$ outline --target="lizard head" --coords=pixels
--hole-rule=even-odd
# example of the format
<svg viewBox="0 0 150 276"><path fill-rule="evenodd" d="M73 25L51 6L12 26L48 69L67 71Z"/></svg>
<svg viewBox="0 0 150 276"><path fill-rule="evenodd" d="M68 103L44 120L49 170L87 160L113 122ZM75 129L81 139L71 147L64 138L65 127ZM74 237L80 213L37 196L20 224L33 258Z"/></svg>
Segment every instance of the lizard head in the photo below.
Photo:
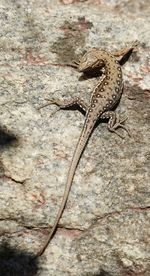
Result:
<svg viewBox="0 0 150 276"><path fill-rule="evenodd" d="M97 53L97 49L95 49L93 48L82 56L79 62L78 68L79 72L81 72L85 73L93 70L99 67L100 68L104 66L104 62L103 60L98 58Z"/></svg>

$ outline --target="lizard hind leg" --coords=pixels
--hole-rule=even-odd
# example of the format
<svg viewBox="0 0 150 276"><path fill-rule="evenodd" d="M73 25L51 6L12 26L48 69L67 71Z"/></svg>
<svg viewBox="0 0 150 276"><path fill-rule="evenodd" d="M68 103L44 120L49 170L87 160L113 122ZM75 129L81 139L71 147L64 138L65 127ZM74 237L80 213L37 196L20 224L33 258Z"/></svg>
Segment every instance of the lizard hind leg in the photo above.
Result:
<svg viewBox="0 0 150 276"><path fill-rule="evenodd" d="M108 111L104 113L103 113L101 117L103 119L107 118L109 119L108 124L108 129L110 132L114 132L115 133L120 137L124 139L124 135L123 137L117 130L118 128L122 128L127 132L130 137L131 137L131 135L129 131L124 125L124 123L127 119L127 117L120 119L120 117L116 115L117 114L113 111Z"/></svg>
<svg viewBox="0 0 150 276"><path fill-rule="evenodd" d="M50 99L45 98L47 99L44 100L48 101L48 102L39 108L37 109L40 109L52 104L57 105L58 107L57 111L61 109L63 109L75 106L79 107L83 113L86 113L88 109L88 105L85 101L78 97L68 100L64 100L64 99L62 100L54 98Z"/></svg>

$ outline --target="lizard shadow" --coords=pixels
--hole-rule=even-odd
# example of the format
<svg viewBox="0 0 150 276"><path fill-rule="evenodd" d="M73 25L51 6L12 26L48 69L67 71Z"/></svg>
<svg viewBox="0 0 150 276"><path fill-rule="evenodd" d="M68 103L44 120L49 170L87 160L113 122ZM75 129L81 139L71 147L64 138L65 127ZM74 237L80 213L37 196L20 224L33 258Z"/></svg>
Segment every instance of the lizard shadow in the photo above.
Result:
<svg viewBox="0 0 150 276"><path fill-rule="evenodd" d="M112 276L112 274L110 274L107 272L103 270L101 270L101 272L97 274L93 274L96 276Z"/></svg>
<svg viewBox="0 0 150 276"><path fill-rule="evenodd" d="M6 242L0 245L0 276L13 276L11 275L20 276L22 275L27 276L32 276L37 275L38 269L38 260L32 255L28 253L15 248L11 248L9 244Z"/></svg>
<svg viewBox="0 0 150 276"><path fill-rule="evenodd" d="M91 69L85 73L81 74L80 78L79 76L79 81L84 81L88 79L96 78L100 77L104 74L103 70L101 70L98 68L94 68L93 70Z"/></svg>
<svg viewBox="0 0 150 276"><path fill-rule="evenodd" d="M121 66L125 64L129 59L131 55L132 54L134 49L132 48L124 55L122 55L124 56L120 59L118 61Z"/></svg>

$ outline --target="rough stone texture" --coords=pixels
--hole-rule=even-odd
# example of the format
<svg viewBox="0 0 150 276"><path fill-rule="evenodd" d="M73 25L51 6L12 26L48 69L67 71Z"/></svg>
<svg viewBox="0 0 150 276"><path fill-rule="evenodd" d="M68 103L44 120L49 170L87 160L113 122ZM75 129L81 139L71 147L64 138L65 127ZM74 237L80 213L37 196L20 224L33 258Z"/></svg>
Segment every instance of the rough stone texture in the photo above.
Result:
<svg viewBox="0 0 150 276"><path fill-rule="evenodd" d="M0 0L0 23L1 27L0 42L0 157L0 255L1 275L38 275L42 276L57 275L81 275L118 276L135 275L150 276L150 268L150 158L149 154L150 142L149 132L150 112L150 68L149 63L150 37L150 0L134 1L116 0L109 1L91 0L87 1L23 0ZM126 64L123 69L125 83L124 95L117 109L122 115L126 114L128 118L126 125L132 133L132 139L126 135L126 139L122 140L114 134L109 133L105 124L100 124L95 130L89 142L76 172L68 202L60 223L60 227L45 253L38 261L32 261L31 257L36 254L45 241L49 228L53 223L62 198L69 164L83 124L84 118L78 111L62 111L52 114L57 109L54 105L38 110L41 105L47 102L43 99L52 97L69 98L78 95L89 100L93 88L98 80L93 78L81 81L80 74L65 65L78 57L83 51L93 47L101 47L113 51L129 44L136 38L139 42L138 50ZM31 261L31 270L29 264L27 260Z"/></svg>

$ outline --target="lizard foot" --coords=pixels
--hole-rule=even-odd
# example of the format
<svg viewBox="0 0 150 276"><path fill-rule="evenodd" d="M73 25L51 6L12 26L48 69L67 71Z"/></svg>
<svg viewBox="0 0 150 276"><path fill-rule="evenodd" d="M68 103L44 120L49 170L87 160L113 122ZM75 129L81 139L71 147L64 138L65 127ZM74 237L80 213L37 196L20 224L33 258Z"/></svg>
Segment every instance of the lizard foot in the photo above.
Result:
<svg viewBox="0 0 150 276"><path fill-rule="evenodd" d="M124 123L127 119L127 117L125 117L121 119L120 118L116 113L115 111L108 111L104 113L103 113L101 117L101 118L105 119L103 118L109 119L108 124L108 130L115 133L120 137L123 139L126 138L120 134L117 130L118 128L122 128L127 132L130 137L131 137L131 135L129 131L124 125Z"/></svg>
<svg viewBox="0 0 150 276"><path fill-rule="evenodd" d="M130 138L131 136L130 132L124 125L124 123L127 119L127 117L125 117L121 119L119 118L117 118L115 124L112 126L110 126L108 125L109 130L112 132L116 133L120 138L124 139L126 137L122 135L116 130L119 128L123 128L128 134Z"/></svg>

